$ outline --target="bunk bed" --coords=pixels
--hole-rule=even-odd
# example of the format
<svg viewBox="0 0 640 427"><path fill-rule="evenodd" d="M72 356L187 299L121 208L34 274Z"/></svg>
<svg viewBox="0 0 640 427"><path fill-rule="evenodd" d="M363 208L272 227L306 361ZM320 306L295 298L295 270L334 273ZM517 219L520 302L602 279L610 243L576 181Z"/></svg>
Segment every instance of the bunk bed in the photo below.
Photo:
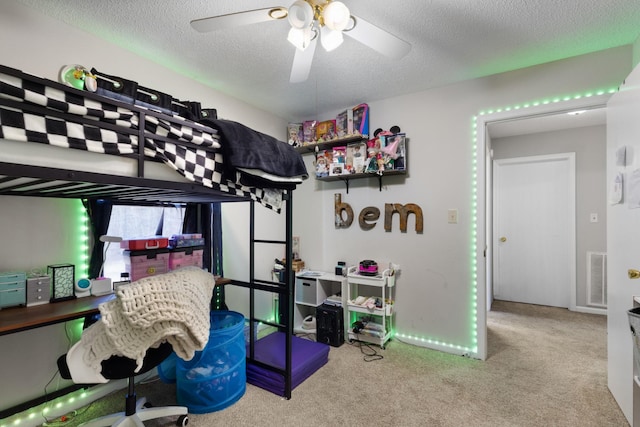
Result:
<svg viewBox="0 0 640 427"><path fill-rule="evenodd" d="M0 65L0 195L86 199L111 199L114 203L151 204L250 202L250 273L248 282L232 280L232 284L250 289L250 324L266 323L276 327L283 336L284 348L280 351L285 363L277 365L266 363L255 352L256 340L251 336L247 353L247 362L281 377L283 386L279 393L288 399L294 386L292 382L293 302L294 276L290 268L286 271L284 284L256 279L254 245L258 242L284 245L287 266L292 266L292 192L307 176L300 154L287 144L237 123L214 119L194 120L88 92ZM276 241L263 241L255 238L254 222L256 202L283 214L286 225L284 239ZM280 303L280 317L271 323L254 317L254 290L278 293Z"/></svg>

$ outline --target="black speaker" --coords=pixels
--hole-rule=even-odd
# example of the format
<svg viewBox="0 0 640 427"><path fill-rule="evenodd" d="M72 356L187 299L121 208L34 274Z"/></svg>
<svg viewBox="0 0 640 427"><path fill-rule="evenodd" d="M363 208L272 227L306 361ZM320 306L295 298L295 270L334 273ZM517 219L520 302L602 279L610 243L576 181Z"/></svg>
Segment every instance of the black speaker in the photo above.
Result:
<svg viewBox="0 0 640 427"><path fill-rule="evenodd" d="M316 315L317 341L323 343L336 347L338 347L342 345L344 341L344 332L343 307L323 304L316 308Z"/></svg>

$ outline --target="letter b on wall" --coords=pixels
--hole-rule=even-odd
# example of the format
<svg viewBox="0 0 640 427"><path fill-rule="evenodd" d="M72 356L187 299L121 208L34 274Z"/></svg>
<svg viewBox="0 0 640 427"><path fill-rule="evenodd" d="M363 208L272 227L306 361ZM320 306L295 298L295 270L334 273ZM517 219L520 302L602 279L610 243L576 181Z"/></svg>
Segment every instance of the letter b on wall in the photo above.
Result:
<svg viewBox="0 0 640 427"><path fill-rule="evenodd" d="M351 207L348 203L343 203L341 199L341 194L337 192L334 196L335 222L335 228L348 228L352 224L354 217L353 209ZM342 215L346 213L346 218Z"/></svg>

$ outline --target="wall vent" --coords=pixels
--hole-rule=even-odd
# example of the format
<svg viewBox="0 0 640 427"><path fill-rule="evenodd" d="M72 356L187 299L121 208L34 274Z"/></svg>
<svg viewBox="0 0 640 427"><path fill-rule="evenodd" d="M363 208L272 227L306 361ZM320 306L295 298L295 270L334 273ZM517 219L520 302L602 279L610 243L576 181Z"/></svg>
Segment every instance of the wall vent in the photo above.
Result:
<svg viewBox="0 0 640 427"><path fill-rule="evenodd" d="M607 307L607 254L604 252L587 252L587 305L590 306L605 308Z"/></svg>

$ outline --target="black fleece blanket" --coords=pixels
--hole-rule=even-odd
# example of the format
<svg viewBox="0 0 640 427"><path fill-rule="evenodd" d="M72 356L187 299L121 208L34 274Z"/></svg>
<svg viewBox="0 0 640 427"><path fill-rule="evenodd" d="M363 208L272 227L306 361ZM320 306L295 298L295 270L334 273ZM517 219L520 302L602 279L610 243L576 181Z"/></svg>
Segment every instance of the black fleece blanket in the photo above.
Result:
<svg viewBox="0 0 640 427"><path fill-rule="evenodd" d="M303 179L308 178L307 170L301 155L291 146L270 136L254 130L237 122L217 119L203 119L200 123L218 130L221 139L222 151L224 158L224 167L227 173L235 173L237 168L258 169L271 174L282 177L299 177Z"/></svg>

